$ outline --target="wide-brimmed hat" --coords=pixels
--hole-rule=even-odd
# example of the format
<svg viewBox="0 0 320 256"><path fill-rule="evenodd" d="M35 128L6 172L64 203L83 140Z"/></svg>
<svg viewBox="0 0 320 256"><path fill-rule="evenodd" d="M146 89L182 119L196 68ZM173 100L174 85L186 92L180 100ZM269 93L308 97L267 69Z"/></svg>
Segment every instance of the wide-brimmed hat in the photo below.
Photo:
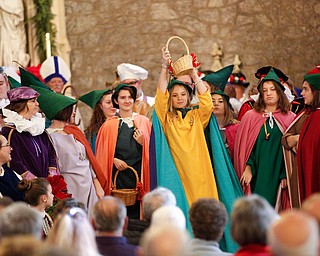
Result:
<svg viewBox="0 0 320 256"><path fill-rule="evenodd" d="M110 92L111 95L112 90L110 89L106 89L102 90L94 90L90 92L79 97L78 100L82 101L83 102L93 109L95 108L95 106L100 100L103 96L109 92Z"/></svg>
<svg viewBox="0 0 320 256"><path fill-rule="evenodd" d="M9 102L14 102L22 100L26 100L33 99L39 97L40 94L35 90L29 87L24 86L20 86L20 87L15 88L8 91L7 93L8 99L11 101Z"/></svg>
<svg viewBox="0 0 320 256"><path fill-rule="evenodd" d="M234 84L239 85L244 87L248 87L250 84L250 83L246 81L246 77L242 72L238 72L236 73L232 73L229 78L228 83L230 84Z"/></svg>
<svg viewBox="0 0 320 256"><path fill-rule="evenodd" d="M114 101L118 98L119 92L120 90L125 88L129 88L133 90L133 95L134 93L133 97L134 101L136 100L137 90L134 86L131 86L127 84L118 84L116 87L114 92L112 96L112 102L114 107L119 109L119 105Z"/></svg>
<svg viewBox="0 0 320 256"><path fill-rule="evenodd" d="M224 91L226 85L230 76L232 73L234 66L235 65L229 65L217 71L207 75L202 78L202 80L207 82L217 87L222 91Z"/></svg>
<svg viewBox="0 0 320 256"><path fill-rule="evenodd" d="M265 66L258 69L255 74L256 75L254 76L260 80L268 74L271 69L273 69L276 74L280 80L280 81L285 82L290 78L284 74L281 70L272 66Z"/></svg>
<svg viewBox="0 0 320 256"><path fill-rule="evenodd" d="M317 89L320 90L320 64L315 67L315 68L308 72L308 74L304 76L304 80L308 82L309 84L313 86Z"/></svg>

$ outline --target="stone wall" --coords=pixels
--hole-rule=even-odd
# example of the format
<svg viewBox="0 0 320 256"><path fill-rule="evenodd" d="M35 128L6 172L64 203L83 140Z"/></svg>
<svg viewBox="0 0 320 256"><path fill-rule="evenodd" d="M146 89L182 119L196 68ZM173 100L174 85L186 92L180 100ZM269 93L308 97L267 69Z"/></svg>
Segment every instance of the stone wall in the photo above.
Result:
<svg viewBox="0 0 320 256"><path fill-rule="evenodd" d="M320 0L315 0L173 0L65 0L68 39L72 48L71 55L72 83L78 88L80 94L90 90L103 88L106 81L112 82L115 78L114 71L117 65L123 62L127 62L139 65L149 70L149 77L144 83L144 89L147 94L153 96L155 92L157 79L161 66L161 49L171 35L180 35L187 43L191 52L195 52L202 63L201 69L210 69L213 61L211 54L213 43L218 43L222 48L224 54L221 61L224 66L233 63L234 57L238 53L242 62L241 69L251 83L255 83L254 73L257 68L266 65L273 65L281 69L290 76L296 85L300 85L304 74L320 62ZM173 41L171 51L177 54L183 54L183 45Z"/></svg>

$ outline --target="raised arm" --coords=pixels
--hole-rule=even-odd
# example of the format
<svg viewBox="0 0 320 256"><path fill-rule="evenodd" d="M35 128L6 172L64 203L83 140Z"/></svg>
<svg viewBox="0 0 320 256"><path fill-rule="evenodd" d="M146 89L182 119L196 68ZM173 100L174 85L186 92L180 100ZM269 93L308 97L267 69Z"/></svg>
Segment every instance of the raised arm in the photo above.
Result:
<svg viewBox="0 0 320 256"><path fill-rule="evenodd" d="M190 76L194 82L195 86L197 90L200 95L204 94L207 90L207 88L201 79L198 75L197 69L196 68L192 68L194 69L190 70L189 74Z"/></svg>
<svg viewBox="0 0 320 256"><path fill-rule="evenodd" d="M169 74L167 66L168 68L169 61L171 58L169 50L165 47L163 47L162 50L162 66L161 71L159 76L158 85L157 85L161 92L165 93L166 92L169 81Z"/></svg>

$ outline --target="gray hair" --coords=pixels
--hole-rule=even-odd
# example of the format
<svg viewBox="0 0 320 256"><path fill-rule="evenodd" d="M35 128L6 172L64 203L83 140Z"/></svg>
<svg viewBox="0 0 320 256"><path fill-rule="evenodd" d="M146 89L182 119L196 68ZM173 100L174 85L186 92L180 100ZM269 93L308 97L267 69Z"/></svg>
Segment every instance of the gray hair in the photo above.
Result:
<svg viewBox="0 0 320 256"><path fill-rule="evenodd" d="M149 192L144 195L142 203L143 207L143 211L145 220L150 221L151 221L151 217L154 211L157 209L162 206L175 206L176 204L176 199L174 195L169 189L162 187L157 187L157 188Z"/></svg>
<svg viewBox="0 0 320 256"><path fill-rule="evenodd" d="M165 225L161 226L151 227L145 231L143 235L141 240L140 245L143 251L143 256L160 256L167 255L182 256L186 254L186 250L189 239L189 237L186 231L171 225Z"/></svg>
<svg viewBox="0 0 320 256"><path fill-rule="evenodd" d="M115 197L109 196L105 196L98 201L93 208L92 213L92 218L95 224L95 228L99 231L112 232L117 231L122 229L124 225L127 213L127 210L123 202L119 199Z"/></svg>
<svg viewBox="0 0 320 256"><path fill-rule="evenodd" d="M267 232L268 228L271 224L277 217L277 215L275 211L267 201L263 198L257 195L250 195L239 199L234 203L233 210L231 216L231 233L234 240L241 246L249 244L254 244L267 245Z"/></svg>
<svg viewBox="0 0 320 256"><path fill-rule="evenodd" d="M0 214L0 231L1 237L6 237L18 235L32 235L39 239L41 238L42 234L42 217L40 213L26 204L22 202L18 202L10 205L3 210Z"/></svg>

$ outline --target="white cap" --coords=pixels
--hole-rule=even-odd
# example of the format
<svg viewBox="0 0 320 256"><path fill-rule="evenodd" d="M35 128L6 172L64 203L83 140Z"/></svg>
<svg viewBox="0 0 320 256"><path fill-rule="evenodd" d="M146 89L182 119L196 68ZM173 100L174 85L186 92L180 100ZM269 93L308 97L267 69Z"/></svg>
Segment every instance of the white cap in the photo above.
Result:
<svg viewBox="0 0 320 256"><path fill-rule="evenodd" d="M147 79L148 75L148 71L143 68L136 65L131 64L127 63L123 63L117 66L117 72L120 78L120 80L121 82L127 79L132 79L143 80Z"/></svg>
<svg viewBox="0 0 320 256"><path fill-rule="evenodd" d="M52 79L52 78L57 77L61 78L63 80L64 84L71 78L71 74L70 70L68 66L62 58L58 56L51 56L43 62L40 69L40 73L46 84L47 83Z"/></svg>

